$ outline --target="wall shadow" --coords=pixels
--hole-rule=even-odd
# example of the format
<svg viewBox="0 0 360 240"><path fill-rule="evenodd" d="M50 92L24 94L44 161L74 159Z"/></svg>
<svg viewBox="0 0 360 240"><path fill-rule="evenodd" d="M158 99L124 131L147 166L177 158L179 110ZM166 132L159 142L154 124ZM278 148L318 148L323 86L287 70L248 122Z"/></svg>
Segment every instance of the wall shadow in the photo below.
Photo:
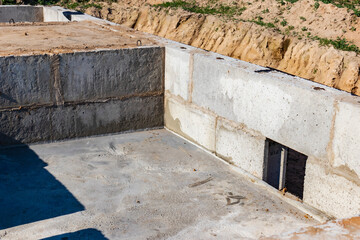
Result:
<svg viewBox="0 0 360 240"><path fill-rule="evenodd" d="M87 240L108 240L99 230L90 228L88 229L80 230L76 232L68 233L50 237L48 238L40 239L43 240Z"/></svg>
<svg viewBox="0 0 360 240"><path fill-rule="evenodd" d="M293 194L303 200L304 184L306 168L306 163L308 158L309 157L296 151L292 149L289 149L288 152L287 160L286 175L285 185L287 189L287 191Z"/></svg>
<svg viewBox="0 0 360 240"><path fill-rule="evenodd" d="M76 12L72 11L64 11L63 14L69 21L72 21L72 15L84 15L84 13L77 11Z"/></svg>
<svg viewBox="0 0 360 240"><path fill-rule="evenodd" d="M48 165L39 158L37 154L26 145L14 140L10 137L0 133L0 148L3 143L9 141L14 142L19 146L14 146L0 149L0 230L20 225L81 211L85 209L83 205L67 190L68 189L44 168Z"/></svg>

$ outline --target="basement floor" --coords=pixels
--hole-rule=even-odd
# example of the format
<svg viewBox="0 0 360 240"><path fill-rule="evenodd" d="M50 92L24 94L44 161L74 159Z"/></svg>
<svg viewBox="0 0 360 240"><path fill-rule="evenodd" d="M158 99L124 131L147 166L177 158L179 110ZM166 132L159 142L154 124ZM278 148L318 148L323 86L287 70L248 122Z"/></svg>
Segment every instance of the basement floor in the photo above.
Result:
<svg viewBox="0 0 360 240"><path fill-rule="evenodd" d="M228 165L183 139L164 129L87 138L51 143L1 149L0 154L0 239L165 239L256 239L316 224L317 222L279 198L259 188L231 169Z"/></svg>

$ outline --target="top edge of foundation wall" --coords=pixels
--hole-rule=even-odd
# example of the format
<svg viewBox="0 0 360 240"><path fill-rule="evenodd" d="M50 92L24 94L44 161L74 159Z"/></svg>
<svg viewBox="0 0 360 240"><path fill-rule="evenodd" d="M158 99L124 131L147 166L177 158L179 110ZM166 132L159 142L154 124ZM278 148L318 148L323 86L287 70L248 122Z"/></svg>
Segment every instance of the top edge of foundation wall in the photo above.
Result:
<svg viewBox="0 0 360 240"><path fill-rule="evenodd" d="M92 21L82 21L80 22L47 22L25 23L17 23L13 24L7 23L0 23L0 44L2 47L0 50L0 56L54 54L82 51L104 50L111 49L134 48L141 47L160 46L156 41L145 37L142 34L127 28L116 26L112 26L106 23L99 23Z"/></svg>

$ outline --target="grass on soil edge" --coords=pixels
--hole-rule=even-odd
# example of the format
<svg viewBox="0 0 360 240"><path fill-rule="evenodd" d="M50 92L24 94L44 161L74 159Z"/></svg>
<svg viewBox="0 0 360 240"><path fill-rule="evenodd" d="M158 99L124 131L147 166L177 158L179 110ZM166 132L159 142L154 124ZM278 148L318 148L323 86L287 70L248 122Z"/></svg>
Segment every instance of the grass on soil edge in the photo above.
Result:
<svg viewBox="0 0 360 240"><path fill-rule="evenodd" d="M246 10L246 7L240 7L236 1L229 5L218 3L218 0L209 0L205 6L199 6L195 0L191 0L187 1L183 0L175 0L153 5L152 6L156 8L172 8L176 9L180 8L186 11L199 14L205 14L223 16L235 20L254 23L263 27L272 29L275 31L285 35L289 35L298 36L299 41L304 37L313 40L318 41L321 46L332 46L336 49L346 51L354 52L359 55L360 49L351 42L344 38L331 39L323 38L316 36L312 36L310 32L307 32L307 36L301 33L307 31L306 27L301 28L301 31L297 32L295 31L293 26L288 26L286 19L279 20L272 22L265 22L261 16L257 16L251 20L246 20L237 18ZM101 2L116 2L119 0L38 0L24 0L20 3L15 0L3 0L4 5L26 4L35 5L59 5L69 9L84 11L88 8L93 7L98 9L102 9ZM356 16L360 17L360 0L314 0L314 6L315 10L320 7L320 2L327 4L332 4L339 8L346 8L350 11L353 11ZM282 5L295 3L300 0L285 0L287 3L282 0L267 0L270 1L275 1ZM261 13L265 14L270 11L266 9ZM306 21L306 18L300 16L301 21ZM281 32L280 27L285 30Z"/></svg>

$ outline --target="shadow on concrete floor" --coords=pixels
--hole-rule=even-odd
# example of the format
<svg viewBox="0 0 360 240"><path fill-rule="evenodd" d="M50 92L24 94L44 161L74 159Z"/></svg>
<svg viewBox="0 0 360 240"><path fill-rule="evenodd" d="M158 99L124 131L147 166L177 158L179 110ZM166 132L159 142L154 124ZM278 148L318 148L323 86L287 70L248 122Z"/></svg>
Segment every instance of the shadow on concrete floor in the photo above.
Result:
<svg viewBox="0 0 360 240"><path fill-rule="evenodd" d="M48 238L40 239L43 240L108 240L99 230L90 228L88 229L80 230L76 232L68 233L50 237Z"/></svg>
<svg viewBox="0 0 360 240"><path fill-rule="evenodd" d="M20 145L18 146L4 149L0 149L0 230L20 225L34 222L84 210L84 206L68 191L66 187L44 168L48 165L40 159L37 154L26 145ZM6 141L9 137L0 133L0 143Z"/></svg>

